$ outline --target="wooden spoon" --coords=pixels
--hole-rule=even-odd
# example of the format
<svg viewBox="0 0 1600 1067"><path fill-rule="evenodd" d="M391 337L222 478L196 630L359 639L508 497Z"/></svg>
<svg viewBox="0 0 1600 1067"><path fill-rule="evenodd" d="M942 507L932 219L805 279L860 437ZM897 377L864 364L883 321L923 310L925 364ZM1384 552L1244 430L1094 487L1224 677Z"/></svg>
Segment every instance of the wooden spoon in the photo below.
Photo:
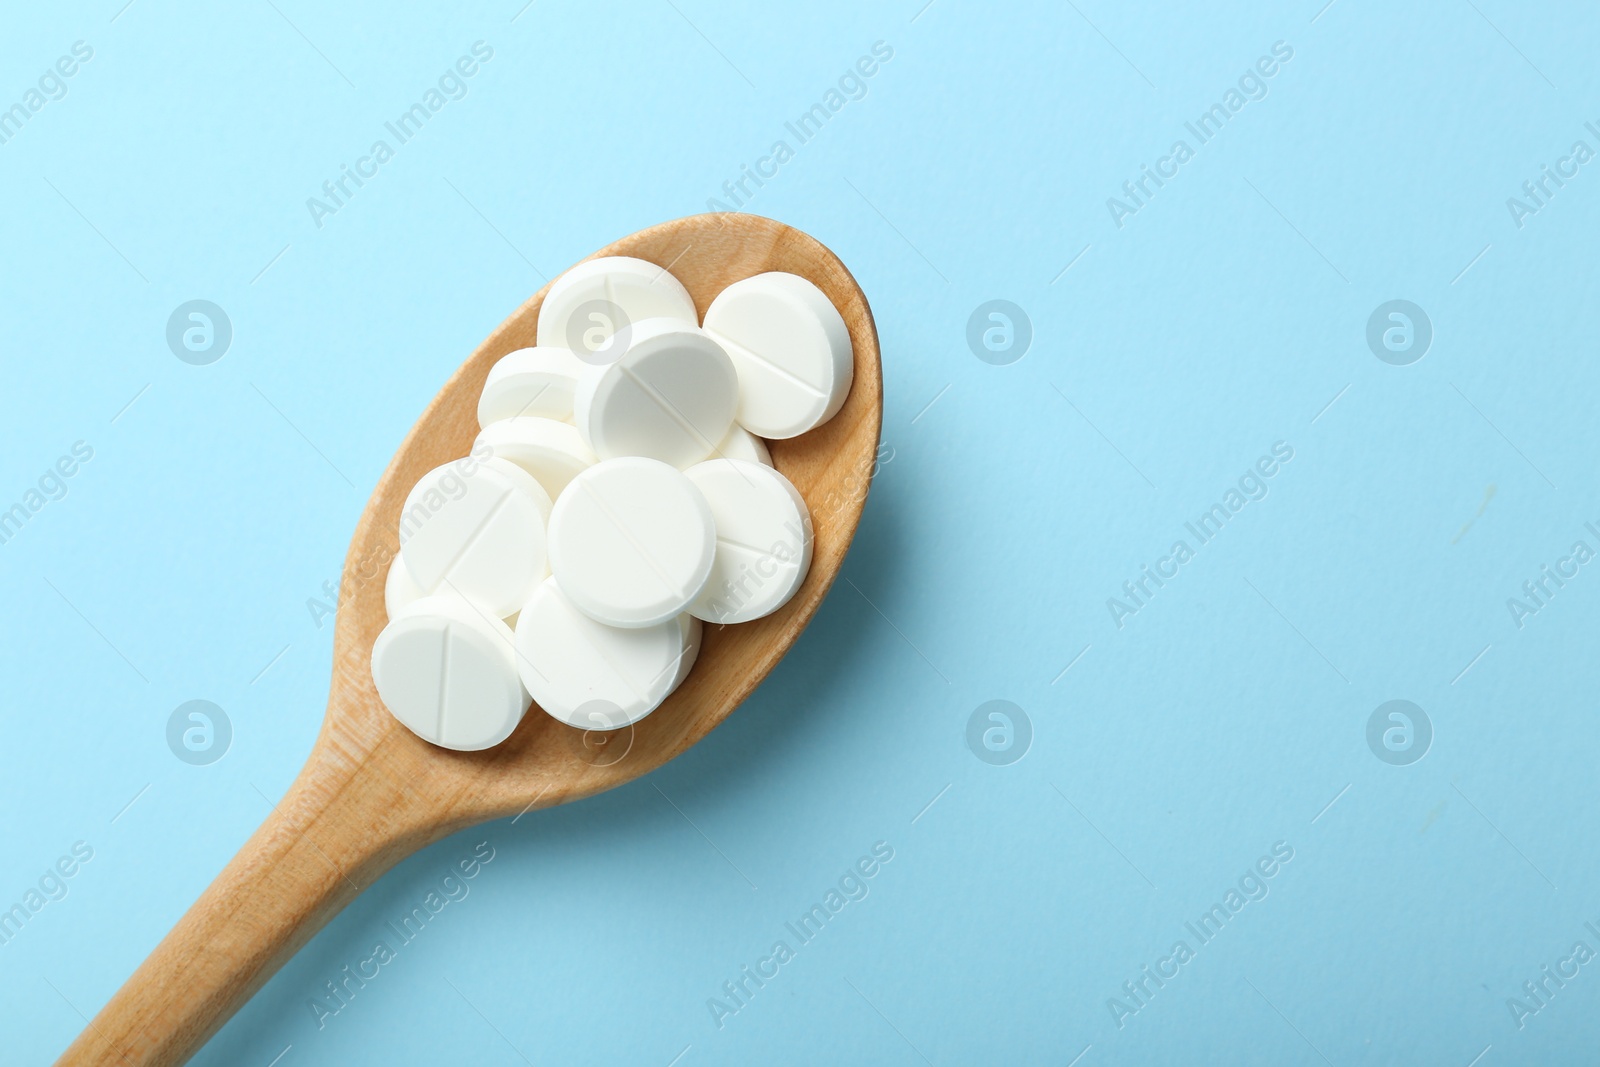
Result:
<svg viewBox="0 0 1600 1067"><path fill-rule="evenodd" d="M175 1065L187 1061L278 968L351 900L403 857L466 826L601 793L653 770L700 740L750 694L797 639L833 583L855 531L875 467L881 420L881 368L876 330L866 298L840 260L814 238L779 222L732 212L682 218L631 235L595 253L638 257L669 269L687 286L701 314L724 286L765 270L794 272L816 283L842 313L854 341L854 383L843 409L828 423L794 440L771 442L772 461L806 497L815 525L814 557L808 578L786 608L753 623L706 628L699 660L680 690L637 726L607 733L580 732L533 708L507 742L484 752L455 752L428 745L400 725L381 705L369 672L370 649L386 621L383 576L397 549L398 517L408 491L424 472L468 453L477 432L476 403L489 368L504 353L534 344L537 315L548 286L510 315L452 376L412 429L377 485L351 539L339 601L330 699L321 732L302 771L276 809L59 1060L59 1064Z"/></svg>

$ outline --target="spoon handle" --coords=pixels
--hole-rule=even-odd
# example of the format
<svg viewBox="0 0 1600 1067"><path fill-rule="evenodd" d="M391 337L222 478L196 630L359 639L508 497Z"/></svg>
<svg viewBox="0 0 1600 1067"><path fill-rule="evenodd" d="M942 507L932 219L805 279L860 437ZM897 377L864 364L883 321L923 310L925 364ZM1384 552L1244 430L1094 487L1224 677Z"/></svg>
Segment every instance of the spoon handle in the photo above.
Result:
<svg viewBox="0 0 1600 1067"><path fill-rule="evenodd" d="M290 789L261 826L56 1063L58 1067L172 1067L186 1062L278 968L363 889L401 858L443 833L427 829L415 799L369 761L323 757L320 743Z"/></svg>

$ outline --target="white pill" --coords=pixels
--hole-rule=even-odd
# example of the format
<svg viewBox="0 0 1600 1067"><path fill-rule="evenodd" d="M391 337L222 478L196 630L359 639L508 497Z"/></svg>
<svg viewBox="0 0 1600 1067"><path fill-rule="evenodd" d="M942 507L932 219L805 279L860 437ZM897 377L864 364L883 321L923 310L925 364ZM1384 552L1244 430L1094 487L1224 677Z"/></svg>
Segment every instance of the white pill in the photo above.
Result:
<svg viewBox="0 0 1600 1067"><path fill-rule="evenodd" d="M412 578L401 556L396 555L391 562L385 581L385 604L387 617L392 620L413 603L427 595L426 591Z"/></svg>
<svg viewBox="0 0 1600 1067"><path fill-rule="evenodd" d="M768 466L772 465L770 454L766 442L736 423L731 427L727 436L708 458L719 458L738 459L761 463Z"/></svg>
<svg viewBox="0 0 1600 1067"><path fill-rule="evenodd" d="M739 399L739 378L727 353L698 327L673 320L655 319L635 324L626 350L610 364L587 367L574 394L574 419L585 440L601 459L642 455L681 467L706 457L727 437Z"/></svg>
<svg viewBox="0 0 1600 1067"><path fill-rule="evenodd" d="M849 331L840 313L813 283L792 273L772 272L752 276L728 286L715 298L705 314L704 328L729 354L738 370L740 394L737 422L750 431L770 440L795 437L830 419L843 404L853 379L853 350Z"/></svg>
<svg viewBox="0 0 1600 1067"><path fill-rule="evenodd" d="M703 496L682 472L654 459L632 457L603 461L576 476L553 508L549 528L549 553L552 573L571 602L594 620L616 627L650 627L673 619L697 597L711 570L717 544L712 515Z"/></svg>
<svg viewBox="0 0 1600 1067"><path fill-rule="evenodd" d="M646 628L622 629L597 622L578 609L564 594L557 578L546 579L521 611L515 633L518 665L524 684L542 710L564 723L586 730L617 728L638 721L658 706L674 688L685 649L685 629L675 617Z"/></svg>
<svg viewBox="0 0 1600 1067"><path fill-rule="evenodd" d="M546 573L546 525L551 509L550 498L531 476L502 460L469 457L434 469L421 478L406 499L400 522L401 554L410 575L425 592L458 595L498 618L511 614L525 601Z"/></svg>
<svg viewBox="0 0 1600 1067"><path fill-rule="evenodd" d="M678 616L677 621L683 633L684 646L669 693L677 690L687 678L697 660L701 647L703 636L703 622L686 612Z"/></svg>
<svg viewBox="0 0 1600 1067"><path fill-rule="evenodd" d="M554 281L539 310L536 342L541 346L565 347L591 362L608 362L615 357L613 338L627 327L652 318L670 318L693 326L699 320L692 297L675 276L658 265L630 257L603 257L578 264Z"/></svg>
<svg viewBox="0 0 1600 1067"><path fill-rule="evenodd" d="M513 632L499 619L487 616L455 597L424 597L392 619L377 638L372 651L372 676L383 703L404 725L428 742L451 749L473 751L489 748L509 736L527 711L530 699L517 670Z"/></svg>
<svg viewBox="0 0 1600 1067"><path fill-rule="evenodd" d="M705 586L687 610L703 620L721 624L742 623L765 616L788 602L803 581L811 563L813 535L811 519L805 501L785 476L772 468L743 460L717 459L695 465L683 473L700 490L714 517L717 543L714 564Z"/></svg>
<svg viewBox="0 0 1600 1067"><path fill-rule="evenodd" d="M552 500L558 498L572 478L599 460L574 426L548 418L521 416L493 422L483 427L474 443L474 453L486 446L491 456L511 462L536 479Z"/></svg>
<svg viewBox="0 0 1600 1067"><path fill-rule="evenodd" d="M536 347L513 351L497 361L488 374L477 408L480 426L519 416L542 417L560 421L570 420L573 412L573 393L579 375L586 365L566 348Z"/></svg>

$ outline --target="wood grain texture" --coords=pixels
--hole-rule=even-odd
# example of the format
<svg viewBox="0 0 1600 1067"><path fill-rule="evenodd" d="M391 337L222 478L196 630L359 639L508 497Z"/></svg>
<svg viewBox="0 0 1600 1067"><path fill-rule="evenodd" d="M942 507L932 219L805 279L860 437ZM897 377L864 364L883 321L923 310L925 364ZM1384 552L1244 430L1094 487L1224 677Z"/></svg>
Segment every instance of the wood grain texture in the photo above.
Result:
<svg viewBox="0 0 1600 1067"><path fill-rule="evenodd" d="M307 763L275 811L58 1061L62 1066L183 1064L313 934L402 857L468 825L591 796L645 774L694 745L739 705L792 645L833 583L854 534L875 467L881 421L882 383L877 335L867 300L843 264L813 237L772 220L734 213L680 218L634 234L595 253L638 257L670 269L688 288L700 313L728 283L769 270L807 276L842 312L854 342L854 385L843 407L831 422L795 440L771 442L773 463L795 484L810 506L815 528L814 559L808 578L786 607L762 620L730 627L706 626L700 658L684 684L659 709L634 727L603 733L579 731L533 709L507 742L484 752L454 752L428 745L400 725L382 706L370 677L369 653L386 620L383 590L388 561L396 554L399 512L410 487L432 467L467 454L477 433L476 403L488 370L501 355L534 344L536 320L547 286L510 316L449 379L402 443L359 519L347 557L336 625L331 692L324 723Z"/></svg>

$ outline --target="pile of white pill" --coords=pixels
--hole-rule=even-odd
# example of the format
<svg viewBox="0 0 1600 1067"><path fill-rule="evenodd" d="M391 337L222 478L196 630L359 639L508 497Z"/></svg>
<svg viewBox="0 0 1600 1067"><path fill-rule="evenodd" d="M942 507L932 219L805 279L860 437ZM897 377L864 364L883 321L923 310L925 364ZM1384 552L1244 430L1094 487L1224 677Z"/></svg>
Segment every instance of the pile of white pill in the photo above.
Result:
<svg viewBox="0 0 1600 1067"><path fill-rule="evenodd" d="M413 487L400 514L400 545L384 589L388 623L372 648L372 675L383 704L409 729L432 744L459 750L483 750L508 738L534 701L550 716L582 730L621 728L650 714L685 680L698 654L703 624L750 622L782 607L803 583L812 557L812 519L800 493L771 463L764 439L794 438L833 417L852 383L853 350L845 320L814 283L789 273L764 273L728 285L699 322L692 296L670 272L645 260L604 256L576 266L553 283L538 314L536 346L511 352L492 366L478 404L480 432L469 455L428 472Z"/></svg>

